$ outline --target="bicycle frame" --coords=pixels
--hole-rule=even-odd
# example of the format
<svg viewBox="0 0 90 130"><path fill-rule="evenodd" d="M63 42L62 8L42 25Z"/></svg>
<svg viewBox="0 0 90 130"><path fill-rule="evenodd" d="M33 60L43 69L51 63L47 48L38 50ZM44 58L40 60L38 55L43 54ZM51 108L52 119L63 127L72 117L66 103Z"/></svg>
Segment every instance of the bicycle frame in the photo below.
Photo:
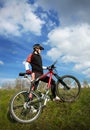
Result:
<svg viewBox="0 0 90 130"><path fill-rule="evenodd" d="M80 90L81 86L79 80L75 77L71 75L68 75L60 76L54 71L56 67L55 66L56 62L55 61L52 65L47 67L48 72L45 73L40 76L36 79L32 81L31 81L28 77L29 74L25 73L19 73L19 76L24 76L24 78L28 78L29 79L30 83L31 82L29 90L22 90L14 95L11 100L10 103L10 112L15 120L21 123L28 123L32 122L38 118L42 111L42 107L43 108L45 107L47 103L51 98L49 94L49 91L51 87L52 81L52 76L54 76L55 77L57 81L55 81L56 83L56 92L57 96L61 99L60 101L68 102L72 102L76 100L79 96L80 94ZM45 91L44 92L41 88L44 84L42 82L42 85L40 84L38 84L40 82L38 81L43 81L47 83L47 86L45 83L45 87L43 87ZM35 83L37 83L36 85L38 85L37 91L36 92L31 88L34 87ZM30 100L28 100L28 96L31 92L32 96L34 97ZM41 85L40 87L39 89L39 85L40 85ZM30 116L27 114L31 114ZM36 112L34 111L35 109L36 111ZM46 78L45 80L43 79ZM69 81L71 82L66 82ZM18 100L19 99L21 100Z"/></svg>
<svg viewBox="0 0 90 130"><path fill-rule="evenodd" d="M63 86L67 89L70 89L68 85L67 87L67 84L64 82L63 82L62 78L55 73L54 73L52 69L47 72L48 73L43 74L35 80L34 79L34 83L36 81L38 81L44 78L49 75L49 79L47 83L47 89L50 89L51 85L52 76L54 75L57 80L63 85L65 85Z"/></svg>
<svg viewBox="0 0 90 130"><path fill-rule="evenodd" d="M51 84L52 77L54 73L52 72L54 71L50 71L42 75L37 79L40 80L44 78L49 75L49 78L47 86L48 90L50 88Z"/></svg>

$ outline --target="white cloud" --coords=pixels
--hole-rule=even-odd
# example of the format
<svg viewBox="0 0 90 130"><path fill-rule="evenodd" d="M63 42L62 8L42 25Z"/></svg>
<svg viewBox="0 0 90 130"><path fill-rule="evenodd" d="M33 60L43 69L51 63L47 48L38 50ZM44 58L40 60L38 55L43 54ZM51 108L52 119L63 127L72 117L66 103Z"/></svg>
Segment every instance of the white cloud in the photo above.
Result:
<svg viewBox="0 0 90 130"><path fill-rule="evenodd" d="M0 89L4 83L9 83L10 86L10 83L12 88L12 84L15 85L15 80L17 79L11 78L0 78Z"/></svg>
<svg viewBox="0 0 90 130"><path fill-rule="evenodd" d="M11 81L12 82L16 80L15 78L0 78L0 83L7 82L7 81Z"/></svg>
<svg viewBox="0 0 90 130"><path fill-rule="evenodd" d="M13 0L6 0L6 1L4 0L3 3L2 9L1 7L0 10L0 34L5 35L9 35L9 34L17 36L21 35L23 33L27 32L31 32L37 35L41 35L41 30L42 26L44 23L37 15L36 16L34 12L35 8L33 4L32 6L26 2L28 1L26 0L22 0L22 2L17 0L11 1Z"/></svg>
<svg viewBox="0 0 90 130"><path fill-rule="evenodd" d="M89 68L83 71L83 75L84 73L89 79L90 77L90 65Z"/></svg>
<svg viewBox="0 0 90 130"><path fill-rule="evenodd" d="M90 19L89 15L90 9L90 0L48 0L50 1L46 0L37 0L37 4L41 5L44 9L44 10L49 11L51 9L52 9L58 12L59 18L60 16L60 21L61 25L68 25L81 23L86 22L90 23Z"/></svg>
<svg viewBox="0 0 90 130"><path fill-rule="evenodd" d="M25 65L25 62L27 61L23 61L22 64Z"/></svg>
<svg viewBox="0 0 90 130"><path fill-rule="evenodd" d="M86 24L82 24L80 25L79 25L68 27L61 28L61 27L55 29L48 34L48 44L51 45L52 49L47 52L47 55L51 57L52 59L56 59L59 58L62 62L67 63L74 63L74 68L72 69L78 70L82 70L82 74L83 72L84 74L88 71L86 71L90 66L90 25Z"/></svg>
<svg viewBox="0 0 90 130"><path fill-rule="evenodd" d="M55 59L59 58L62 53L59 51L57 47L54 47L56 48L52 48L49 52L48 50L47 55L51 57L53 59L54 58Z"/></svg>
<svg viewBox="0 0 90 130"><path fill-rule="evenodd" d="M2 61L0 61L0 65L4 65L4 62Z"/></svg>

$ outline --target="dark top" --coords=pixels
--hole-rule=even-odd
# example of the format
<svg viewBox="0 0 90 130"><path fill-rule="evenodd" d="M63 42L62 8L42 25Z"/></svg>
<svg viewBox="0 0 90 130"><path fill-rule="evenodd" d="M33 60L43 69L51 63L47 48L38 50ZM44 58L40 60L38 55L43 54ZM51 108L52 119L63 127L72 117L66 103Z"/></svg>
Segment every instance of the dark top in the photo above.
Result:
<svg viewBox="0 0 90 130"><path fill-rule="evenodd" d="M26 61L30 63L32 68L32 72L37 72L43 74L42 61L41 55L39 54L38 54L33 53L29 55Z"/></svg>

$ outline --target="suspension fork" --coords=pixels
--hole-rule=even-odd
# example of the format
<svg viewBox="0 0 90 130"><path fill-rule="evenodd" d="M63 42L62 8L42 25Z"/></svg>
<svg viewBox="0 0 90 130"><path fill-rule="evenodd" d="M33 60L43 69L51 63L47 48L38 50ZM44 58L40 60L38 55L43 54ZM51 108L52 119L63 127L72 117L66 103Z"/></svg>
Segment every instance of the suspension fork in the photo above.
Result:
<svg viewBox="0 0 90 130"><path fill-rule="evenodd" d="M54 73L54 75L58 80L65 88L65 89L69 90L70 88L71 87L67 86L67 84L63 81L61 77Z"/></svg>

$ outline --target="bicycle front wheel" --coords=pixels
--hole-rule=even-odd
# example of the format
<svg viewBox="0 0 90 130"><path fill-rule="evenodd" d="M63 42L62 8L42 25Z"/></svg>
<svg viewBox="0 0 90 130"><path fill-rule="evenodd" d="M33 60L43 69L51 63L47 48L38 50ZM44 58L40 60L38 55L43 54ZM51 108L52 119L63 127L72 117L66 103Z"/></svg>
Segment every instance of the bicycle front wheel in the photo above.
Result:
<svg viewBox="0 0 90 130"><path fill-rule="evenodd" d="M11 100L10 105L10 112L14 119L19 122L22 123L29 123L37 119L39 116L41 112L41 107L42 109L41 104L40 100L39 102L39 97L33 92L31 92L33 96L33 101L36 101L28 104L27 105L28 101L27 103L28 98L28 94L30 94L26 91L22 91L18 92Z"/></svg>
<svg viewBox="0 0 90 130"><path fill-rule="evenodd" d="M57 94L60 98L62 101L68 102L72 102L76 100L79 96L80 94L81 86L79 80L75 77L71 75L65 75L61 77L59 81L58 79L56 90Z"/></svg>

